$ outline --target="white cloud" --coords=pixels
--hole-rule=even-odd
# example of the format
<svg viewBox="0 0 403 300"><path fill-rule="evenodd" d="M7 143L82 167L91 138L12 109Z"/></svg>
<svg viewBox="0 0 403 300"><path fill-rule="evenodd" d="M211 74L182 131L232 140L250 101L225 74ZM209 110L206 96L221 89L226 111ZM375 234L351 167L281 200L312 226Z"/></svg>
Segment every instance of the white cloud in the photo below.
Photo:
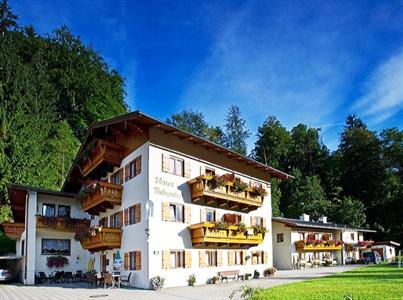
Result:
<svg viewBox="0 0 403 300"><path fill-rule="evenodd" d="M363 116L368 118L370 123L375 124L383 122L400 111L403 107L403 48L400 52L386 60L385 62L379 65L371 75L365 86L363 96L358 99L352 106L352 110L360 112Z"/></svg>
<svg viewBox="0 0 403 300"><path fill-rule="evenodd" d="M336 50L343 41L342 33L335 30L330 34L320 18L312 18L311 23L305 25L302 31L299 22L286 20L282 15L266 16L248 6L231 19L217 36L210 55L202 64L189 81L189 85L182 96L180 107L188 107L202 111L210 122L222 124L228 105L238 104L253 133L268 115L275 115L283 124L289 128L301 122L313 126L337 122L340 118L333 118L334 112L340 107L345 96L342 86L347 81L355 62L348 51Z"/></svg>

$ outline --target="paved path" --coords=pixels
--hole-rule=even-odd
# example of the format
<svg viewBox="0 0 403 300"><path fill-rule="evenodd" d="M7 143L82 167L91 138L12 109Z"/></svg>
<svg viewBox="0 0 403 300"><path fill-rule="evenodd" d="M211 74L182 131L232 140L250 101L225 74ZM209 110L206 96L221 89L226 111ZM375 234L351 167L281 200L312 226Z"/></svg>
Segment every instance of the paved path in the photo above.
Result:
<svg viewBox="0 0 403 300"><path fill-rule="evenodd" d="M72 284L48 285L26 286L14 284L4 284L0 285L0 300L85 300L97 299L114 300L139 299L143 300L205 300L227 300L233 291L243 285L249 285L255 287L270 288L278 285L331 275L335 273L347 271L357 267L358 266L340 266L338 267L330 267L290 271L278 271L275 277L267 279L260 279L241 282L232 282L215 285L204 285L192 287L187 287L167 288L157 292L153 291L133 289L117 289L87 288L87 284ZM239 299L239 295L233 299Z"/></svg>

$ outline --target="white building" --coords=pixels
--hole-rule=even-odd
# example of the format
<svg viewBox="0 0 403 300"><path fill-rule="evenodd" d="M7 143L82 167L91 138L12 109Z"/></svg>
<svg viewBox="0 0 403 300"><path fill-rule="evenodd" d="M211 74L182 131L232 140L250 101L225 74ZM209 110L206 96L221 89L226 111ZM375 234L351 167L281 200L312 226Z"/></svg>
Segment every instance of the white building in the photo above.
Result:
<svg viewBox="0 0 403 300"><path fill-rule="evenodd" d="M272 217L273 229L273 248L274 266L279 269L288 269L319 265L326 265L343 264L348 261L361 259L362 251L372 244L372 241L364 241L364 233L375 232L371 230L354 228L349 225L329 223L326 217L322 217L317 221L311 221L309 215L304 214L298 219L293 219L277 217Z"/></svg>
<svg viewBox="0 0 403 300"><path fill-rule="evenodd" d="M124 262L120 270L123 275L131 274L131 286L150 289L150 279L157 275L166 278L166 286L185 286L191 273L196 275L196 284L204 284L221 271L237 270L240 274L260 272L273 265L270 178L288 179L289 175L240 155L222 147L168 125L138 112L134 112L117 118L96 123L89 130L70 171L62 192L53 192L27 188L15 188L16 195L10 197L15 221L23 223L24 230L18 238L17 248L26 250L16 253L22 255L25 262L23 276L25 284L34 284L34 275L41 271L50 272L44 261L53 254L44 249L45 245L68 249L57 254L68 257L69 263L64 269L85 271L89 257L94 258L96 271L116 271L115 256L118 251ZM77 230L81 236L81 242L75 240L73 232L62 231L57 228L39 228L36 214L52 210L51 203L56 213L61 205L70 205L70 217L91 220L91 226L99 225L102 229L90 228L93 235L88 235L86 230Z"/></svg>
<svg viewBox="0 0 403 300"><path fill-rule="evenodd" d="M380 242L375 242L371 247L371 251L376 252L374 251L378 252L384 262L385 261L391 262L395 261L396 255L396 247L399 248L401 244L393 241L378 241Z"/></svg>

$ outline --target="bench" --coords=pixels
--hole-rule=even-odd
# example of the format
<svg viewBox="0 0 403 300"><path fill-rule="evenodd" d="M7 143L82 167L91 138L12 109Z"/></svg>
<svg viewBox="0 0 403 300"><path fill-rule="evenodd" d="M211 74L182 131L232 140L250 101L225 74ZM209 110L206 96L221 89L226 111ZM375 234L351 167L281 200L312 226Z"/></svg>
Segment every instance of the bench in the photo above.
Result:
<svg viewBox="0 0 403 300"><path fill-rule="evenodd" d="M220 277L220 281L223 282L224 278L225 279L227 283L229 278L230 278L234 280L238 280L241 278L243 281L245 276L240 274L240 270L232 270L230 271L222 271L218 273L219 277Z"/></svg>

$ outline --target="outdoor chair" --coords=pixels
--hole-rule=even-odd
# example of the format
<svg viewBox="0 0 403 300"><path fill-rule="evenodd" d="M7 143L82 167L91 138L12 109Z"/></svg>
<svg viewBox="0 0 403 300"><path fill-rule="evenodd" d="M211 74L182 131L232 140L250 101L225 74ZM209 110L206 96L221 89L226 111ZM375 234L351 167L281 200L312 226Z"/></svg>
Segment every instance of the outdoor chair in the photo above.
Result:
<svg viewBox="0 0 403 300"><path fill-rule="evenodd" d="M107 288L108 284L109 285L112 287L114 287L113 276L112 278L112 273L106 273L103 278L104 280L104 288Z"/></svg>
<svg viewBox="0 0 403 300"><path fill-rule="evenodd" d="M39 272L39 283L44 283L48 280L50 282L51 277L47 277L45 273L46 272Z"/></svg>
<svg viewBox="0 0 403 300"><path fill-rule="evenodd" d="M127 287L130 287L130 278L132 273L130 272L128 276L124 276L122 275L120 280L121 284L127 285Z"/></svg>
<svg viewBox="0 0 403 300"><path fill-rule="evenodd" d="M97 284L97 278L95 274L89 272L87 273L86 274L86 278L88 285L96 286Z"/></svg>
<svg viewBox="0 0 403 300"><path fill-rule="evenodd" d="M58 271L57 271L54 276L53 279L54 282L57 283L61 281L62 279L62 273Z"/></svg>
<svg viewBox="0 0 403 300"><path fill-rule="evenodd" d="M76 274L74 276L74 280L77 282L81 282L83 278L83 275L81 270L77 270Z"/></svg>
<svg viewBox="0 0 403 300"><path fill-rule="evenodd" d="M65 272L64 277L64 281L68 283L68 282L72 283L73 281L73 276L72 272Z"/></svg>

